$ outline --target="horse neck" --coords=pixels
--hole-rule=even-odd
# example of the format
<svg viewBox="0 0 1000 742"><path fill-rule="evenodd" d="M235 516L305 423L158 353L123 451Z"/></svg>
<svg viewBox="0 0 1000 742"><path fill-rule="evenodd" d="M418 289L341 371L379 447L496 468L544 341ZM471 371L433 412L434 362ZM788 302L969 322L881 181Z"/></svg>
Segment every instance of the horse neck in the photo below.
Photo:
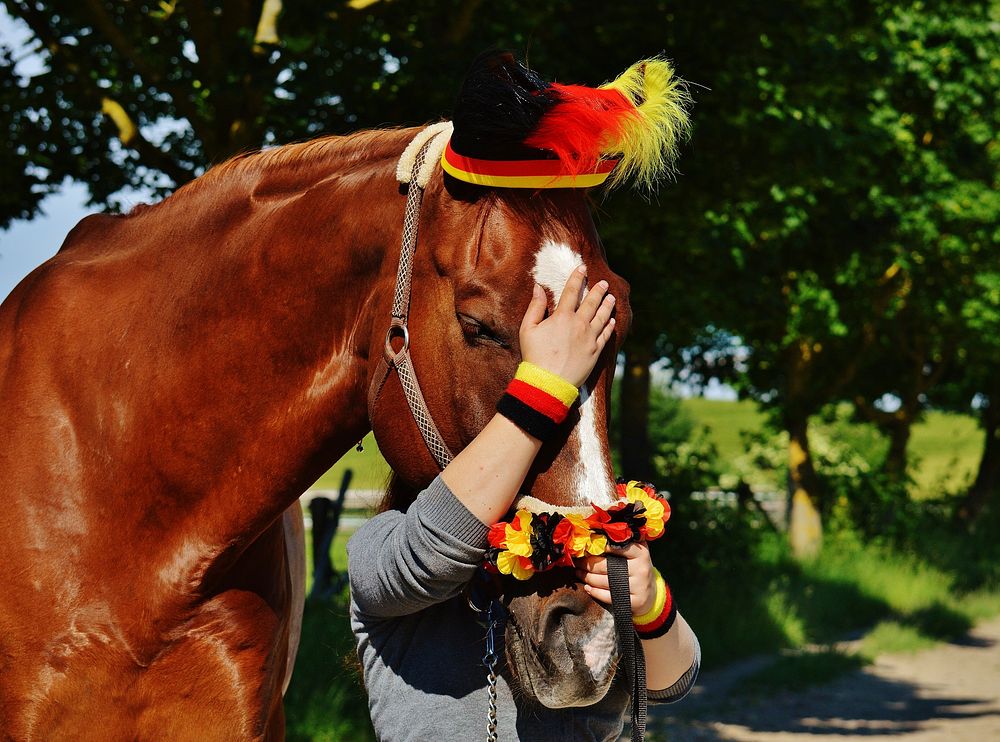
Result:
<svg viewBox="0 0 1000 742"><path fill-rule="evenodd" d="M176 519L186 540L192 530L203 540L236 552L293 503L300 493L369 429L365 399L370 340L380 320L388 321L388 291L379 289L397 254L404 199L398 196L389 162L362 168L356 164L341 174L328 172L319 182L289 188L279 177L260 179L253 188L208 189L188 204L187 234L171 234L168 261L162 248L155 250L156 280L148 295L156 320L144 344L152 350L146 374L134 374L150 404L135 412L141 429L152 431L124 468L131 472L154 460L157 468L142 477L149 492L146 510L154 510L157 523ZM152 226L139 223L135 228L148 232Z"/></svg>

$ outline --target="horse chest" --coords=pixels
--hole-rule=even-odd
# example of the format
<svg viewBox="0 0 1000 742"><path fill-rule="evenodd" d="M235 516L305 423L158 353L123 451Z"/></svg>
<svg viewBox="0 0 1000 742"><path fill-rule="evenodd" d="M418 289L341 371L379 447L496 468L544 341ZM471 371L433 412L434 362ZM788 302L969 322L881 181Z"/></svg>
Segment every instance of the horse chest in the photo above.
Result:
<svg viewBox="0 0 1000 742"><path fill-rule="evenodd" d="M21 656L0 681L0 716L4 738L19 740L73 739L78 740L273 740L282 738L281 684L288 630L262 598L249 591L230 590L207 601L189 618L177 625L157 648L149 646L140 654L106 625L81 623L59 633L34 656ZM141 657L153 654L147 665Z"/></svg>

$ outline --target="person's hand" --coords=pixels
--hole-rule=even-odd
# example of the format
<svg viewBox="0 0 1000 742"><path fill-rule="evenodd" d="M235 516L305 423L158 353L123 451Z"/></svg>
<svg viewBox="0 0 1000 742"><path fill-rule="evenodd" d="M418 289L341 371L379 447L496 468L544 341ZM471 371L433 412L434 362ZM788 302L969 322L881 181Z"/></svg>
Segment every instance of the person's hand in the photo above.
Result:
<svg viewBox="0 0 1000 742"><path fill-rule="evenodd" d="M651 561L648 545L644 543L634 543L623 549L614 551L628 559L629 583L632 616L641 616L653 608L656 596L656 574ZM612 601L607 574L607 559L602 556L587 556L576 560L577 567L576 572L578 579L584 583L584 588L595 600L610 605Z"/></svg>
<svg viewBox="0 0 1000 742"><path fill-rule="evenodd" d="M608 283L602 280L590 289L583 301L578 302L587 274L582 263L569 277L558 304L551 315L545 318L547 299L543 288L535 283L533 296L522 321L519 334L522 359L556 374L577 387L582 385L590 374L614 329L615 321L611 316L616 299L608 292Z"/></svg>

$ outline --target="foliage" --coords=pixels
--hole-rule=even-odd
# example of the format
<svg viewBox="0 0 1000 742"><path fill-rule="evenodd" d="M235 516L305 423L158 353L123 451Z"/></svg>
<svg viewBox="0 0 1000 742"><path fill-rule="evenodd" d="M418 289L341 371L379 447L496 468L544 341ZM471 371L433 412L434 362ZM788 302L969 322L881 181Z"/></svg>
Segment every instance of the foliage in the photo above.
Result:
<svg viewBox="0 0 1000 742"><path fill-rule="evenodd" d="M680 398L669 393L661 386L653 384L650 394L649 435L657 479L654 483L657 487L675 493L687 493L716 485L719 477L718 454L707 427L697 426ZM620 471L621 424L619 418L621 385L616 383L612 391L610 428L609 437L616 471ZM629 478L629 472L621 472L622 476Z"/></svg>
<svg viewBox="0 0 1000 742"><path fill-rule="evenodd" d="M666 48L695 98L693 143L681 154L681 177L650 200L624 190L596 205L611 264L633 283L631 352L668 356L679 375L692 381L717 375L769 409L779 427L797 427L838 397L858 402L886 432L908 430L932 400L955 409L987 410L998 361L998 171L1000 8L995 2L947 0L931 3L826 1L760 3L732 0L712 9L675 3L613 4L594 14L563 2L486 4L453 0L435 4L352 2L329 6L287 4L279 18L267 18L260 5L205 1L152 4L3 0L7 12L27 23L45 70L29 78L17 73L11 50L0 48L0 124L8 134L0 158L7 172L21 172L0 197L0 223L36 213L40 199L69 176L87 183L95 203L113 203L113 194L127 184L162 195L224 157L255 147L387 122L418 123L447 114L460 75L478 51L493 45L515 48L549 78L593 83L611 77L637 59ZM888 392L904 401L902 421L883 416L876 403ZM674 478L677 464L667 455L658 462ZM266 32L267 20L277 21L277 34Z"/></svg>
<svg viewBox="0 0 1000 742"><path fill-rule="evenodd" d="M680 608L698 634L705 654L706 669L749 655L841 641L849 632L876 626L880 621L894 621L929 639L951 639L967 630L975 621L1000 612L1000 582L981 574L975 585L966 583L960 565L937 563L929 550L914 554L883 546L865 545L850 536L830 534L818 559L806 562L794 561L781 537L765 532L748 558L716 565L693 582L676 579L677 572L683 572L692 554L663 561L659 566L674 588ZM962 535L952 532L938 546L964 550ZM676 532L669 528L662 542L676 537ZM991 552L998 557L995 543Z"/></svg>

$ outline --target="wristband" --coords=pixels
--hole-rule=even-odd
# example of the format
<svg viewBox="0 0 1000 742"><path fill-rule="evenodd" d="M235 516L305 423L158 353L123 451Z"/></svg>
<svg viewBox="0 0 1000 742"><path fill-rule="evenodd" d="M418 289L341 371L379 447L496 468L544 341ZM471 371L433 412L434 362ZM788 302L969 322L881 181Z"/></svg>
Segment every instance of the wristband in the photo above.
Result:
<svg viewBox="0 0 1000 742"><path fill-rule="evenodd" d="M633 617L633 624L640 639L653 639L664 635L670 630L676 618L676 606L673 601L671 592L657 569L656 574L656 595L653 606L646 613Z"/></svg>
<svg viewBox="0 0 1000 742"><path fill-rule="evenodd" d="M539 440L545 440L555 433L559 424L563 422L579 393L574 385L557 375L528 362L522 362L504 394L497 404L497 411Z"/></svg>

